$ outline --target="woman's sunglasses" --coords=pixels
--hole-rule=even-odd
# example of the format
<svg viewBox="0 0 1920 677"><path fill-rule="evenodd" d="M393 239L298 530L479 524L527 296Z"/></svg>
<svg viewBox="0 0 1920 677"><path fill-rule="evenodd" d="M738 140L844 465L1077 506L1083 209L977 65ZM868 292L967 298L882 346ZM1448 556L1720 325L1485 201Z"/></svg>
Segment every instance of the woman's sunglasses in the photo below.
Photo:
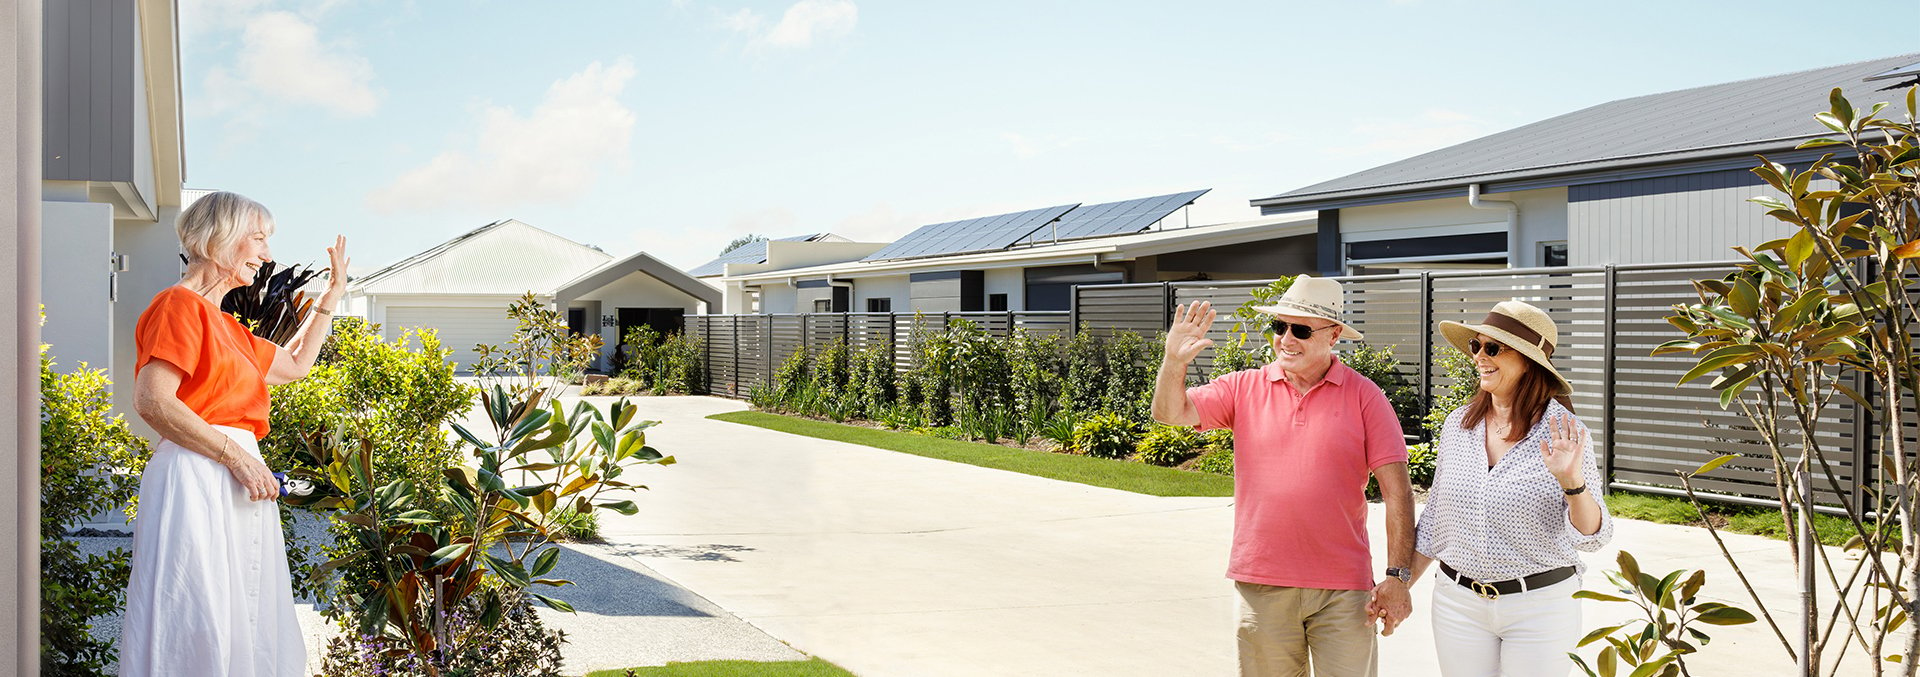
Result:
<svg viewBox="0 0 1920 677"><path fill-rule="evenodd" d="M1336 324L1316 329L1303 324L1292 323L1280 320L1273 320L1269 328L1270 332L1277 335L1291 331L1294 338L1301 340L1309 339L1316 332L1341 326Z"/></svg>
<svg viewBox="0 0 1920 677"><path fill-rule="evenodd" d="M1467 345L1469 349L1468 354L1471 355L1484 352L1485 355L1490 358L1498 356L1504 347L1502 344L1491 341L1482 342L1479 338L1473 338L1468 341Z"/></svg>

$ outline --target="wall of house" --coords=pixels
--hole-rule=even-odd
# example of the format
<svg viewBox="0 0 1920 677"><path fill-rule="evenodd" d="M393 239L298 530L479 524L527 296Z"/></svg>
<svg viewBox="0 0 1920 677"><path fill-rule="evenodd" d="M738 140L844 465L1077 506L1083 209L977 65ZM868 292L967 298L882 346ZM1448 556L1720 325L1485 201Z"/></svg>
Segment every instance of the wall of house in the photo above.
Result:
<svg viewBox="0 0 1920 677"><path fill-rule="evenodd" d="M1205 273L1212 279L1264 279L1316 271L1316 235L1302 235L1247 243L1167 253L1154 257L1155 277L1148 279L1136 274L1134 281L1145 282L1186 279L1197 273Z"/></svg>
<svg viewBox="0 0 1920 677"><path fill-rule="evenodd" d="M1476 209L1468 205L1465 197L1459 197L1358 207L1342 208L1339 215L1342 243L1505 231L1507 215L1501 210ZM1568 240L1568 191L1565 187L1534 190L1484 194L1486 198L1512 201L1519 205L1520 256L1515 267L1540 266L1539 243Z"/></svg>
<svg viewBox="0 0 1920 677"><path fill-rule="evenodd" d="M132 412L132 387L136 348L132 332L152 297L162 290L179 282L185 268L179 257L181 249L173 226L181 210L177 205L159 208L158 221L120 220L114 223L113 248L128 257L128 272L113 275L117 299L112 308L113 358L112 374L116 382L112 398L117 411ZM136 432L152 439L158 438L136 415L126 418Z"/></svg>
<svg viewBox="0 0 1920 677"><path fill-rule="evenodd" d="M908 308L910 300L909 278L906 274L855 278L853 310L857 312L866 312L868 299L879 298L891 299L891 308L895 311L904 311Z"/></svg>
<svg viewBox="0 0 1920 677"><path fill-rule="evenodd" d="M761 307L760 312L764 314L788 314L797 312L798 302L797 290L793 287L782 283L767 283L760 286L761 294Z"/></svg>
<svg viewBox="0 0 1920 677"><path fill-rule="evenodd" d="M59 371L71 372L84 362L91 368L111 370L114 340L116 335L111 294L110 260L114 245L114 207L106 203L42 201L41 276L41 303L45 306L46 322L42 329L42 342L51 344L50 354L56 359ZM129 341L131 325L126 326Z"/></svg>
<svg viewBox="0 0 1920 677"><path fill-rule="evenodd" d="M994 294L1007 294L1007 310L1020 311L1025 309L1025 283L1024 268L997 268L985 270L983 281L986 309L991 309L990 300Z"/></svg>
<svg viewBox="0 0 1920 677"><path fill-rule="evenodd" d="M1574 186L1569 189L1569 254L1571 266L1589 265L1727 260L1739 257L1729 247L1755 244L1791 234L1793 228L1766 215L1766 209L1746 201L1751 197L1776 195L1772 188L1745 169Z"/></svg>

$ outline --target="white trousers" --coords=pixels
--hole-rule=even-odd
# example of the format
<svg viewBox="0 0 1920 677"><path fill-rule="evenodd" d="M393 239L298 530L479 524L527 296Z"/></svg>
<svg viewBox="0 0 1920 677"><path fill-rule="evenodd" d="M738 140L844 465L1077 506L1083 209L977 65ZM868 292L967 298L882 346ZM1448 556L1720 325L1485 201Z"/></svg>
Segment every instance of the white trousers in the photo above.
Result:
<svg viewBox="0 0 1920 677"><path fill-rule="evenodd" d="M1569 655L1583 634L1580 601L1570 596L1583 587L1579 575L1549 586L1487 601L1442 573L1436 575L1432 604L1433 632L1441 674L1448 677L1566 677L1574 668Z"/></svg>

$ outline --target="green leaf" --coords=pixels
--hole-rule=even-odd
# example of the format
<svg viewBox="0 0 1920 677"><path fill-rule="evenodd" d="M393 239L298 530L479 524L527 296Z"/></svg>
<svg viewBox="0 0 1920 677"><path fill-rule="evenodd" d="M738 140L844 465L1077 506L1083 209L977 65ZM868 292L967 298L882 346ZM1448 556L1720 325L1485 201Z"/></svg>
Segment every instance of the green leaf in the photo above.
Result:
<svg viewBox="0 0 1920 677"><path fill-rule="evenodd" d="M504 581L515 588L526 588L530 583L530 577L528 573L519 563L489 554L484 557L490 569Z"/></svg>
<svg viewBox="0 0 1920 677"><path fill-rule="evenodd" d="M1786 262L1796 270L1816 251L1816 244L1809 230L1803 228L1796 231L1789 240L1785 250Z"/></svg>
<svg viewBox="0 0 1920 677"><path fill-rule="evenodd" d="M1703 586L1705 582L1705 570L1697 570L1679 586L1677 597L1681 604L1689 604Z"/></svg>
<svg viewBox="0 0 1920 677"><path fill-rule="evenodd" d="M606 508L628 516L637 514L637 506L630 500L622 500L622 501L603 503L599 504L599 507Z"/></svg>
<svg viewBox="0 0 1920 677"><path fill-rule="evenodd" d="M1575 645L1578 647L1583 647L1601 639L1622 628L1624 624L1599 628L1590 632L1581 640ZM1584 590L1574 593L1576 598L1580 597L1579 592L1589 592ZM1622 601L1627 601L1619 598L1613 598L1613 600Z"/></svg>
<svg viewBox="0 0 1920 677"><path fill-rule="evenodd" d="M440 522L431 511L416 509L404 512L391 518L393 521L415 524L430 524Z"/></svg>
<svg viewBox="0 0 1920 677"><path fill-rule="evenodd" d="M1727 454L1712 460L1702 465L1689 475L1696 476L1704 474L1721 466L1730 461L1742 457L1737 454Z"/></svg>
<svg viewBox="0 0 1920 677"><path fill-rule="evenodd" d="M1573 598L1612 602L1630 602L1631 600L1616 596L1588 590L1580 590L1572 594ZM1608 632L1619 627L1619 625L1607 631ZM1582 641L1582 646L1586 643ZM1600 633L1604 635L1608 633Z"/></svg>
<svg viewBox="0 0 1920 677"><path fill-rule="evenodd" d="M458 435L474 447L483 449L492 446L483 441L476 435L457 423L454 423L450 425Z"/></svg>
<svg viewBox="0 0 1920 677"><path fill-rule="evenodd" d="M1617 651L1616 647L1608 646L1603 649L1599 656L1597 661L1601 674L1607 677L1613 677L1617 674L1618 668L1618 664Z"/></svg>
<svg viewBox="0 0 1920 677"><path fill-rule="evenodd" d="M1723 606L1702 612L1694 619L1698 622L1716 625L1737 625L1753 623L1758 619L1752 614L1739 608L1728 606Z"/></svg>
<svg viewBox="0 0 1920 677"><path fill-rule="evenodd" d="M1616 559L1620 573L1629 584L1636 581L1641 577L1641 572L1636 560L1627 550L1621 550L1618 554Z"/></svg>
<svg viewBox="0 0 1920 677"><path fill-rule="evenodd" d="M1761 356L1760 348L1747 344L1734 344L1715 349L1699 359L1696 365L1682 376L1678 383L1687 383L1719 369L1748 362Z"/></svg>
<svg viewBox="0 0 1920 677"><path fill-rule="evenodd" d="M1840 120L1850 123L1855 119L1855 113L1849 101L1845 98L1842 88L1836 87L1830 90L1829 98L1832 114Z"/></svg>
<svg viewBox="0 0 1920 677"><path fill-rule="evenodd" d="M563 612L574 613L575 610L573 606L564 601L536 593L527 593L549 607Z"/></svg>
<svg viewBox="0 0 1920 677"><path fill-rule="evenodd" d="M561 549L557 547L549 547L541 552L536 558L532 567L529 571L530 576L537 577L546 575L556 566Z"/></svg>
<svg viewBox="0 0 1920 677"><path fill-rule="evenodd" d="M489 594L485 602L480 619L481 625L488 628L496 627L503 616L504 608L497 594Z"/></svg>
<svg viewBox="0 0 1920 677"><path fill-rule="evenodd" d="M467 557L472 547L472 543L457 543L440 548L433 552L428 562L427 569L432 569L459 562Z"/></svg>
<svg viewBox="0 0 1920 677"><path fill-rule="evenodd" d="M616 448L613 428L605 423L596 421L592 426L593 438L603 452L612 453Z"/></svg>
<svg viewBox="0 0 1920 677"><path fill-rule="evenodd" d="M1685 570L1676 570L1663 577L1658 583L1656 589L1657 595L1650 596L1657 600L1658 605L1665 608L1678 610L1676 596L1678 580Z"/></svg>

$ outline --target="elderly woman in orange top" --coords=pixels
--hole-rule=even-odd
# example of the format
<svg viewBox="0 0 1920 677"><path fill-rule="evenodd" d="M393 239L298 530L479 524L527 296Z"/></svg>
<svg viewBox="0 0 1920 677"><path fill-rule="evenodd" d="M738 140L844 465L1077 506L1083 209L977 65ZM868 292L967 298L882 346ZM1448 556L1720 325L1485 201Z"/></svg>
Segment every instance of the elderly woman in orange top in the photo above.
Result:
<svg viewBox="0 0 1920 677"><path fill-rule="evenodd" d="M285 348L253 335L234 317L220 311L219 302L230 290L251 284L260 265L271 259L267 239L275 232L271 214L259 203L234 193L218 192L202 197L181 214L175 227L189 264L181 283L159 292L136 324L135 410L162 438L143 474L120 650L121 675L283 676L305 674L305 641L296 619L278 508L279 485L259 453L256 442L268 433L268 386L297 380L308 374L331 326L330 315L344 290L348 262L342 237L330 249L329 283L312 314Z"/></svg>

